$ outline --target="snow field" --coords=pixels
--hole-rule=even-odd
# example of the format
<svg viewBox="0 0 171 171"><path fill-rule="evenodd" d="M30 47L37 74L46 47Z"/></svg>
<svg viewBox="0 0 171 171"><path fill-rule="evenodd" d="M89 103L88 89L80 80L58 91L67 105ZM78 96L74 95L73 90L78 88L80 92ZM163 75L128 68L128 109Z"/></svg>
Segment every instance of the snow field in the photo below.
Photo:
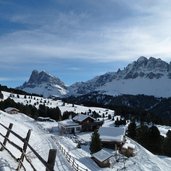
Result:
<svg viewBox="0 0 171 171"><path fill-rule="evenodd" d="M17 103L21 103L25 105L27 104L32 105L33 105L38 108L40 104L45 104L47 106L52 108L59 107L59 110L60 108L62 114L66 111L72 111L76 113L82 113L80 112L86 113L84 112L88 113L89 111L89 109L98 113L102 116L103 114L107 116L109 113L112 117L114 115L114 111L109 109L96 107L87 107L85 106L66 103L65 104L60 100L56 100L40 97L32 96L32 98L29 97L31 96L27 96L27 99L24 98L24 95L19 95L19 99L16 94L12 94L14 95L14 97L10 97L10 94L12 93L4 92L2 90L3 96L4 94L4 99L7 99L9 97L15 101ZM36 106L35 103L38 102L38 103ZM47 103L44 103L45 102Z"/></svg>

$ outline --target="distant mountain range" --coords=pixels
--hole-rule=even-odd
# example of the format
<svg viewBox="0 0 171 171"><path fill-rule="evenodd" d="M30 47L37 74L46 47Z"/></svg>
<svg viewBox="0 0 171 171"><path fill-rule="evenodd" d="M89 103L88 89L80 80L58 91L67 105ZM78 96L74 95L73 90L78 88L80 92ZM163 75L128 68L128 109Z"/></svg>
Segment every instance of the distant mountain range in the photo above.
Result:
<svg viewBox="0 0 171 171"><path fill-rule="evenodd" d="M32 73L29 80L19 87L17 88L25 91L30 93L34 93L42 95L46 97L51 96L56 96L60 97L67 96L78 96L87 94L95 92L99 94L104 94L112 96L125 95L125 94L130 95L140 95L138 94L151 95L157 97L171 97L171 62L170 64L160 59L157 59L153 57L148 58L144 57L140 57L137 61L132 62L132 63L127 65L123 70L118 69L118 72L110 72L103 75L98 76L92 79L85 82L78 82L68 87L58 78L47 73L43 71L39 72L35 70Z"/></svg>

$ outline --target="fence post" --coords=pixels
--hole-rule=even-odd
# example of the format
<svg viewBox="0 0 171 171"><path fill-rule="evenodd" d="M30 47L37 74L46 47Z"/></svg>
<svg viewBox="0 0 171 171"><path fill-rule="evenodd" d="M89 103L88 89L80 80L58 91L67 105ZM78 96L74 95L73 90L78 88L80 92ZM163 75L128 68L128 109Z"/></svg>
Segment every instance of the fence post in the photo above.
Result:
<svg viewBox="0 0 171 171"><path fill-rule="evenodd" d="M26 137L24 141L23 150L23 151L19 160L19 164L16 170L20 170L20 169L22 165L22 161L23 163L24 158L27 148L30 137L31 133L31 130L29 130Z"/></svg>
<svg viewBox="0 0 171 171"><path fill-rule="evenodd" d="M6 134L3 144L5 147L6 145L8 137L9 139L10 132L13 126L12 122L11 124L10 122L9 127ZM0 150L3 151L4 150L4 146L3 148L2 146Z"/></svg>
<svg viewBox="0 0 171 171"><path fill-rule="evenodd" d="M47 164L48 168L46 166L46 171L54 171L54 168L56 156L57 150L55 149L51 149L50 148L49 153Z"/></svg>
<svg viewBox="0 0 171 171"><path fill-rule="evenodd" d="M73 162L72 166L74 166L75 160L73 157Z"/></svg>
<svg viewBox="0 0 171 171"><path fill-rule="evenodd" d="M77 164L76 170L78 171L79 169L79 165Z"/></svg>

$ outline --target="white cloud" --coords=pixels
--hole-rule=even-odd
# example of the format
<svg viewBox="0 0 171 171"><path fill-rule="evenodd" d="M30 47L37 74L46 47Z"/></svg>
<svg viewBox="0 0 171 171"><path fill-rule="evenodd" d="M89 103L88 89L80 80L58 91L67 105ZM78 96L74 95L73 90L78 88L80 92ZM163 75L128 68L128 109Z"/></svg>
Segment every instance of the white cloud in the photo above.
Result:
<svg viewBox="0 0 171 171"><path fill-rule="evenodd" d="M31 14L11 16L11 21L30 25L32 27L25 31L16 31L12 33L6 34L0 38L0 61L18 62L23 61L29 62L31 58L35 61L45 60L51 58L69 59L76 58L102 62L125 61L131 61L142 55L147 56L152 56L161 57L166 60L170 60L171 52L170 43L171 45L171 22L170 18L171 14L171 3L167 0L161 1L157 0L157 1L148 0L138 1L132 0L128 2L123 0L119 3L124 4L124 8L128 8L132 10L133 14L128 17L126 16L122 16L121 20L111 18L109 22L102 21L102 23L93 23L92 17L99 17L92 14L89 14L85 11L78 13L74 11L66 12L64 13L59 11L50 13L45 12L45 15L39 14L36 18ZM101 5L99 9L102 9ZM103 13L105 14L103 9Z"/></svg>
<svg viewBox="0 0 171 171"><path fill-rule="evenodd" d="M14 81L19 81L23 80L21 81L26 80L26 77L0 77L0 81L7 81L5 82L11 81L9 82Z"/></svg>
<svg viewBox="0 0 171 171"><path fill-rule="evenodd" d="M71 71L80 71L82 69L78 67L69 67L68 70Z"/></svg>

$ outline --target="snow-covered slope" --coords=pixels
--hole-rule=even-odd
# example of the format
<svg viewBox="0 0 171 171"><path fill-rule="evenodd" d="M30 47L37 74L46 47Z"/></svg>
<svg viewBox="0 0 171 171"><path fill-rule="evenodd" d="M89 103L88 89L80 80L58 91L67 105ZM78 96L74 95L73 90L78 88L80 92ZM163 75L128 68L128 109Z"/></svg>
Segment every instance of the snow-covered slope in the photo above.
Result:
<svg viewBox="0 0 171 171"><path fill-rule="evenodd" d="M60 96L66 95L67 91L67 89L64 83L58 78L47 73L43 71L39 72L36 70L34 70L31 75L27 83L26 81L22 86L18 87L18 89L23 90L29 93L33 93L37 94L42 95L45 97L54 96Z"/></svg>
<svg viewBox="0 0 171 171"><path fill-rule="evenodd" d="M43 105L43 104L51 108L54 108L58 106L61 111L62 115L65 111L71 111L77 113L82 113L80 112L86 113L90 112L91 109L92 113L94 111L98 113L100 114L98 115L108 114L106 115L110 114L112 116L114 115L114 111L109 109L97 107L90 107L79 105L72 104L68 103L64 103L63 101L59 100L54 100L50 98L46 98L34 96L33 95L31 99L30 96L27 96L14 94L11 97L11 93L3 91L2 90L3 97L4 95L4 100L8 98L9 98L13 99L16 103L20 103L26 105L30 105L34 106L38 108L40 104Z"/></svg>
<svg viewBox="0 0 171 171"><path fill-rule="evenodd" d="M63 147L72 157L74 157L76 162L84 168L88 169L88 171L109 171L124 170L124 166L127 171L170 171L171 169L170 162L171 164L171 158L160 156L154 155L135 142L130 140L136 147L136 153L135 157L127 158L124 163L124 157L121 155L117 155L118 161L113 166L113 168L100 168L91 158L89 149L89 145L82 145L81 148L76 148L77 144L69 137L65 136L61 136L58 134L58 130L51 134L46 130L52 128L58 125L57 122L36 122L32 119L28 117L23 114L10 115L4 112L0 111L1 122L7 126L11 123L14 123L13 130L23 137L27 134L28 129L32 129L31 137L29 142L38 153L46 160L48 155L48 150L52 148L57 148L57 153L54 171L70 171L74 170L71 164L69 164L61 150L60 151L59 145ZM13 170L17 167L17 163L12 159L8 153L4 150L4 151L0 152L0 163L4 162L3 163L4 169L8 171L9 170ZM29 159L36 168L38 170L45 170L44 166L40 162L33 154L28 148L26 154ZM89 133L81 133L77 135L79 139L86 140L84 141L89 142L91 138L91 132ZM7 146L16 157L20 157L20 153L14 148L7 143ZM11 140L15 142L22 147L22 143L15 138L14 136L10 136ZM105 126L113 126L113 121L105 120ZM26 170L32 170L30 166L27 163L24 159L24 165L26 168ZM6 134L5 130L0 127L1 134ZM108 149L109 152L116 153L112 150ZM0 139L2 142L2 137Z"/></svg>
<svg viewBox="0 0 171 171"><path fill-rule="evenodd" d="M159 79L152 79L142 78L130 79L118 80L114 80L97 89L98 90L104 94L106 94L114 96L125 94L136 95L140 94L151 95L157 97L171 97L171 86L170 88L171 83L171 79L168 79L167 77L163 77Z"/></svg>
<svg viewBox="0 0 171 171"><path fill-rule="evenodd" d="M58 146L52 138L52 135L45 129L39 124L32 119L21 113L19 114L10 115L2 111L0 111L1 124L2 123L8 127L9 123L13 123L13 127L12 130L24 138L25 138L27 133L30 128L31 130L31 134L30 138L29 143L44 160L47 162L49 149L56 149L59 147ZM17 162L8 154L6 150L2 151L4 152L0 152L0 166L0 170L3 170L3 166L5 170L9 170L11 171L16 169L17 167ZM72 168L67 162L60 151L58 151L58 154L56 158L54 170L57 171L59 170L64 171L68 171L73 170ZM37 170L45 170L45 168L38 158L34 155L32 151L28 148L26 154L28 158ZM7 147L12 153L16 158L20 158L21 154L21 152L12 146L8 143L7 142ZM10 140L15 143L21 147L24 145L21 141L11 134L10 136ZM26 168L26 170L33 170L30 166L26 160L24 160L24 165ZM0 131L4 136L6 133L5 128L4 130L2 126L0 126ZM58 124L55 122L51 122L51 127ZM0 141L3 142L3 139L0 135ZM1 165L2 161L4 165ZM49 124L47 121L46 125Z"/></svg>
<svg viewBox="0 0 171 171"><path fill-rule="evenodd" d="M74 170L68 162L59 147L62 146L70 155L74 157L76 162L78 163L84 168L88 169L88 171L109 171L124 170L124 165L127 171L170 171L171 169L170 162L171 164L171 158L167 157L154 155L135 142L130 140L136 147L136 156L124 159L123 155L117 155L118 161L114 164L113 168L100 168L91 158L89 147L89 143L91 139L92 132L82 132L77 134L77 138L88 142L87 145L82 145L81 148L77 148L77 144L72 140L71 136L59 135L57 122L38 122L21 113L12 115L6 113L0 110L0 122L7 126L11 123L14 123L13 130L23 137L25 137L29 129L32 129L31 137L29 142L34 149L46 160L47 160L48 153L49 149L53 148L57 149L57 157L55 163L54 171L70 171ZM50 101L45 104L50 107L54 107L59 106L62 112L67 111L74 111L79 113L86 112L90 109L99 113L102 114L107 112L112 115L114 111L106 109L93 107L93 108L65 103L63 106L63 102L59 100L46 99L39 97L33 96L32 99L28 98L24 98L24 95L19 95L19 99L15 93L11 98L18 102L25 104L28 102L33 105L37 101ZM5 150L2 152L0 152L0 161L4 162L5 170L12 170L17 167L17 163L9 156ZM45 170L44 167L28 148L27 154L33 165L39 170ZM104 127L114 127L113 121L106 118L104 118ZM18 151L8 144L7 143L7 147L9 147L13 154L14 154L18 157L21 157ZM161 135L165 134L170 127L160 126ZM17 140L14 136L10 136L14 142L21 146L23 144ZM5 99L9 97L11 93L3 92L4 98ZM24 163L27 169L25 170L32 170L24 159ZM0 127L0 132L5 135L6 131ZM108 148L109 152L116 153ZM0 137L1 142L2 141L2 137ZM48 132L50 131L56 131L54 132Z"/></svg>

